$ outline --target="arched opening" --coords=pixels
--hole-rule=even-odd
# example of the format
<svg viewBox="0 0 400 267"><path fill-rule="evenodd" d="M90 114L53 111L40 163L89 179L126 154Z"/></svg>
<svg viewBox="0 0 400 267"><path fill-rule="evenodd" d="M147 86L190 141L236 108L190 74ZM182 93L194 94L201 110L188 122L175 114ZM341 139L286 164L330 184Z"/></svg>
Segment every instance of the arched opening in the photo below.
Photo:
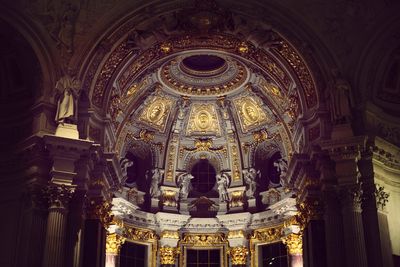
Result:
<svg viewBox="0 0 400 267"><path fill-rule="evenodd" d="M193 187L193 192L188 197L205 196L209 197L216 194L212 194L211 190L215 189L216 181L216 171L213 165L206 159L201 159L196 163L194 164L191 170L191 173L194 177L191 182Z"/></svg>

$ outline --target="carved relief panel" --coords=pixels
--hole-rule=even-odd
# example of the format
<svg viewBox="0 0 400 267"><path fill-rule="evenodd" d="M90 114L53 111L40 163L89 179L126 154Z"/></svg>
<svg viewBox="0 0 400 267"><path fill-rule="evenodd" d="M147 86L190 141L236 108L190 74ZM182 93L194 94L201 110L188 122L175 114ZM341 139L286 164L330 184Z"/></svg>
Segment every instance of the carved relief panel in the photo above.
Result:
<svg viewBox="0 0 400 267"><path fill-rule="evenodd" d="M186 135L214 135L221 136L221 130L219 121L215 107L213 104L203 104L197 103L192 105L186 131Z"/></svg>
<svg viewBox="0 0 400 267"><path fill-rule="evenodd" d="M172 106L174 102L173 100L167 97L159 95L161 96L154 96L143 109L139 116L139 120L145 124L163 133L165 132L167 121L170 115Z"/></svg>
<svg viewBox="0 0 400 267"><path fill-rule="evenodd" d="M245 96L233 100L234 104L239 120L243 133L246 133L251 130L256 128L261 125L270 121L267 115L258 102L254 97L250 96Z"/></svg>

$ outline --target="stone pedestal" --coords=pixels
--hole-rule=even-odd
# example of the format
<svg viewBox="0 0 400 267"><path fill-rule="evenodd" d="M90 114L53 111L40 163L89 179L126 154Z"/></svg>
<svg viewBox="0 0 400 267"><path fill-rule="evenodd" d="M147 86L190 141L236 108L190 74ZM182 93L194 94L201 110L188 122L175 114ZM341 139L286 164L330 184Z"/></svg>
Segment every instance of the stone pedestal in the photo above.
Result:
<svg viewBox="0 0 400 267"><path fill-rule="evenodd" d="M160 202L158 198L151 198L151 204L150 202L151 207L151 211L154 212L160 211L159 210L159 202Z"/></svg>
<svg viewBox="0 0 400 267"><path fill-rule="evenodd" d="M222 214L226 214L227 212L227 208L228 210L227 205L227 203L226 202L222 202L219 204L218 215Z"/></svg>
<svg viewBox="0 0 400 267"><path fill-rule="evenodd" d="M248 207L248 211L255 211L256 209L256 198L252 198L247 200Z"/></svg>
<svg viewBox="0 0 400 267"><path fill-rule="evenodd" d="M79 131L78 133L77 125L73 124L65 123L60 123L57 128L55 134L56 136L68 138L73 139L79 139Z"/></svg>
<svg viewBox="0 0 400 267"><path fill-rule="evenodd" d="M179 204L179 213L182 214L188 215L189 213L187 200L183 201L182 200Z"/></svg>

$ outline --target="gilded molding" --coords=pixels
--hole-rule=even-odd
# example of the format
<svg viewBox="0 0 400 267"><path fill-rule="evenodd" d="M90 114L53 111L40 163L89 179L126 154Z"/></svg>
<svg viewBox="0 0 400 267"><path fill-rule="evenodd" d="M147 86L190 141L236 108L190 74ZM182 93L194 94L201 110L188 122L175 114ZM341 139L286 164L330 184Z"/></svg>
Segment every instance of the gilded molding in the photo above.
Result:
<svg viewBox="0 0 400 267"><path fill-rule="evenodd" d="M175 239L179 239L179 233L176 231L170 231L164 230L166 231L162 231L161 235L160 233L160 238L166 238Z"/></svg>
<svg viewBox="0 0 400 267"><path fill-rule="evenodd" d="M277 241L279 241L283 235L282 233L284 226L285 225L280 225L278 226L269 228L261 229L254 230L254 231L251 237L251 240L258 242L264 242L269 243Z"/></svg>

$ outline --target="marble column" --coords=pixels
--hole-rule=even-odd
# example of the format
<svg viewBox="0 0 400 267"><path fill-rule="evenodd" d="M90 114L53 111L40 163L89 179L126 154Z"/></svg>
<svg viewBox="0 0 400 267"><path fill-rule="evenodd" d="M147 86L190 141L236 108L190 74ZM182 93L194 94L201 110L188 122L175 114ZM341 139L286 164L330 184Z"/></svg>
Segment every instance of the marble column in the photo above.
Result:
<svg viewBox="0 0 400 267"><path fill-rule="evenodd" d="M303 248L302 235L300 234L289 234L289 235L283 238L282 240L283 242L287 247L289 255L289 266L292 267L303 267Z"/></svg>
<svg viewBox="0 0 400 267"><path fill-rule="evenodd" d="M361 157L358 161L358 167L360 174L360 181L362 185L363 194L362 209L362 215L364 230L365 241L368 264L371 266L387 266L382 264L382 255L381 242L379 232L379 226L376 202L375 199L375 192L374 173L372 159L372 152L369 148L361 153Z"/></svg>
<svg viewBox="0 0 400 267"><path fill-rule="evenodd" d="M66 237L66 222L68 210L68 205L74 191L74 187L58 184L50 183L46 191L49 201L49 212L47 222L45 245L43 257L43 267L64 267L64 261Z"/></svg>
<svg viewBox="0 0 400 267"><path fill-rule="evenodd" d="M344 241L347 266L352 267L367 267L368 265L365 244L363 222L361 213L362 193L361 185L359 184L348 186L342 186L339 192L342 209L342 213L344 232Z"/></svg>
<svg viewBox="0 0 400 267"><path fill-rule="evenodd" d="M229 253L231 260L232 267L233 266L247 266L247 260L249 252L247 247L245 246L240 246L236 247L232 247L229 249Z"/></svg>
<svg viewBox="0 0 400 267"><path fill-rule="evenodd" d="M116 267L120 264L118 264L119 256L121 245L125 242L125 238L124 238L120 236L115 233L109 234L111 233L107 233L106 242L106 254L105 267Z"/></svg>
<svg viewBox="0 0 400 267"><path fill-rule="evenodd" d="M160 265L164 267L176 266L175 265L176 261L178 253L179 253L179 249L180 248L176 247L163 246L159 248Z"/></svg>
<svg viewBox="0 0 400 267"><path fill-rule="evenodd" d="M343 223L339 199L335 187L331 186L332 187L327 186L323 189L322 193L324 202L324 217L326 253L326 262L328 267L345 266L345 257L343 257L344 253L345 253L343 243L344 245Z"/></svg>

